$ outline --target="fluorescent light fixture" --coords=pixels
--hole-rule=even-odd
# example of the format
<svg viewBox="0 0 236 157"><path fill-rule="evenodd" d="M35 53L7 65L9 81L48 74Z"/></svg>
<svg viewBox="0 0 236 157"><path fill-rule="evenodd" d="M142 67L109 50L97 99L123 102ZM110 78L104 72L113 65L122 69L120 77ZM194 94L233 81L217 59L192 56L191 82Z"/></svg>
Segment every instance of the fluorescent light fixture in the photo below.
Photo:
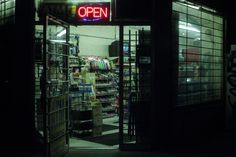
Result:
<svg viewBox="0 0 236 157"><path fill-rule="evenodd" d="M200 32L200 30L196 29L196 28L182 25L179 25L179 28L189 30L189 31Z"/></svg>
<svg viewBox="0 0 236 157"><path fill-rule="evenodd" d="M72 3L82 3L95 2L99 2L97 3L102 2L111 2L111 0L67 0L67 2Z"/></svg>
<svg viewBox="0 0 236 157"><path fill-rule="evenodd" d="M193 26L189 23L183 22L184 21L179 21L179 28L182 29L183 29L196 32L200 33L200 30L196 29L198 28L191 27Z"/></svg>
<svg viewBox="0 0 236 157"><path fill-rule="evenodd" d="M200 7L198 6L196 6L188 4L183 3L183 5L188 6L186 7L191 7L191 8L199 10Z"/></svg>
<svg viewBox="0 0 236 157"><path fill-rule="evenodd" d="M208 11L216 13L217 11L216 10L205 7L202 6L202 8Z"/></svg>
<svg viewBox="0 0 236 157"><path fill-rule="evenodd" d="M56 35L58 36L56 37L60 37L64 35L65 33L66 35L66 29L64 29Z"/></svg>
<svg viewBox="0 0 236 157"><path fill-rule="evenodd" d="M179 21L179 24L184 25L192 26L192 24L191 23L187 23L182 21Z"/></svg>
<svg viewBox="0 0 236 157"><path fill-rule="evenodd" d="M67 41L65 40L49 40L53 42L64 43Z"/></svg>

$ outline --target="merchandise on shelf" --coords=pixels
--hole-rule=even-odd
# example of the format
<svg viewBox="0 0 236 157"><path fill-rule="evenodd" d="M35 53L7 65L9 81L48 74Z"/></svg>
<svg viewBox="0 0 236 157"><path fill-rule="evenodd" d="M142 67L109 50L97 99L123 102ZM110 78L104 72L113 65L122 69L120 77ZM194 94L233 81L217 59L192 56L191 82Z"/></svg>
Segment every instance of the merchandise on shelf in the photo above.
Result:
<svg viewBox="0 0 236 157"><path fill-rule="evenodd" d="M71 85L78 86L78 92L85 91L81 93L85 93L87 90L86 84L91 84L91 88L87 89L90 91L90 97L88 101L94 101L96 100L102 104L102 110L104 115L108 113L114 112L115 114L117 111L118 105L117 101L118 95L118 75L113 72L112 69L113 63L107 59L97 56L81 56L77 57L70 57L71 60L75 60L73 61L79 63L78 69L77 67L73 67L71 71ZM78 101L82 101L81 97Z"/></svg>
<svg viewBox="0 0 236 157"><path fill-rule="evenodd" d="M108 71L112 69L110 61L106 58L104 58L97 56L80 56L80 59L81 65L89 65L89 70L92 71L102 70L106 71L106 70Z"/></svg>

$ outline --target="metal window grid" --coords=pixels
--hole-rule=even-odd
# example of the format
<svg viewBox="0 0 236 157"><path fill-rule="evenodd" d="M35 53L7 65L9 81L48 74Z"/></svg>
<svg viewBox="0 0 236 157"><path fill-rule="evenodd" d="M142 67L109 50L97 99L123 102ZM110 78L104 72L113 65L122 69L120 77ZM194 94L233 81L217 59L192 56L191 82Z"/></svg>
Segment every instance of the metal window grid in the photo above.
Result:
<svg viewBox="0 0 236 157"><path fill-rule="evenodd" d="M178 31L177 44L179 48L178 53L179 58L178 61L178 105L200 104L208 101L219 100L222 98L223 86L223 18L219 15L214 10L210 9L206 9L205 7L192 4L185 3L179 2L173 2L173 13L178 17L173 19L176 23L179 28L176 30Z"/></svg>
<svg viewBox="0 0 236 157"><path fill-rule="evenodd" d="M15 21L15 0L1 0L0 3L0 25L2 25L10 22L14 23Z"/></svg>

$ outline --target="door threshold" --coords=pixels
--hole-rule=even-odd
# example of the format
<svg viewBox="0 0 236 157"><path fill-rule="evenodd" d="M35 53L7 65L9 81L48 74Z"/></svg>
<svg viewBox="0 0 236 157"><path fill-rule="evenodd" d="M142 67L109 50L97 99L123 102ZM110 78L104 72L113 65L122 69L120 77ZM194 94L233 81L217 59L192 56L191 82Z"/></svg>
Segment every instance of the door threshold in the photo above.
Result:
<svg viewBox="0 0 236 157"><path fill-rule="evenodd" d="M106 147L101 148L89 147L71 147L68 149L73 150L119 150L119 146L117 145L118 146Z"/></svg>

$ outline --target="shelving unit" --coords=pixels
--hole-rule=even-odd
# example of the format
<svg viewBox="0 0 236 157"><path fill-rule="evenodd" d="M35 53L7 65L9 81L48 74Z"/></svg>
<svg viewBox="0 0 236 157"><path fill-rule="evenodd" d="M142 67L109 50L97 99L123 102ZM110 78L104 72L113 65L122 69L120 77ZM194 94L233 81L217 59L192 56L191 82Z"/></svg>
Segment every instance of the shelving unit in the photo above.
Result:
<svg viewBox="0 0 236 157"><path fill-rule="evenodd" d="M118 92L117 85L112 81L112 77L108 75L100 74L102 73L97 73L96 78L96 87L95 85L96 91L96 98L102 105L103 118L105 118L113 116L117 114L117 107L118 107L117 103L118 99L117 101Z"/></svg>
<svg viewBox="0 0 236 157"><path fill-rule="evenodd" d="M92 132L94 136L101 134L102 130L101 126L102 124L102 119L117 115L118 107L118 96L117 98L118 90L118 85L117 83L118 77L116 78L108 59L103 60L103 58L91 56L70 56L69 59L71 75L70 97L71 115L71 129L72 133L77 135L81 137L84 135L91 135ZM83 121L83 127L82 125L81 121ZM92 59L92 60L87 59L89 58Z"/></svg>
<svg viewBox="0 0 236 157"><path fill-rule="evenodd" d="M87 135L91 135L93 127L93 123L92 110L91 101L89 98L92 92L92 84L87 84L77 83L79 84L75 84L71 85L70 90L70 128L72 135L74 135L80 137Z"/></svg>
<svg viewBox="0 0 236 157"><path fill-rule="evenodd" d="M73 35L72 37L71 35L70 48L69 64L70 70L70 129L71 135L78 137L81 137L88 136L92 135L94 128L93 106L91 105L94 103L95 97L94 85L95 83L95 77L96 76L91 73L82 73L82 68L85 68L85 65L81 62L79 54L79 36L77 36ZM92 76L92 79L90 79L90 76Z"/></svg>

